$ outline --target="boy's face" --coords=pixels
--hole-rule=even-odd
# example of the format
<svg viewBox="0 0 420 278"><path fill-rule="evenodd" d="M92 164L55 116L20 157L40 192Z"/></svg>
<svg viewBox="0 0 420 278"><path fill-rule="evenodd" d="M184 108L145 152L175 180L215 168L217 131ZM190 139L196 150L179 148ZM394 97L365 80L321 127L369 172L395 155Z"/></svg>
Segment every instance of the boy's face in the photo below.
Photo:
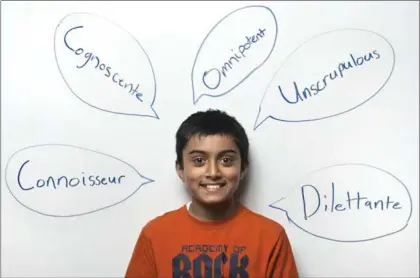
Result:
<svg viewBox="0 0 420 278"><path fill-rule="evenodd" d="M226 201L232 198L242 177L241 173L246 174L247 168L241 170L241 159L239 150L233 139L227 136L217 135L199 136L192 136L183 151L183 170L177 163L176 169L179 176L191 193L194 199L203 204L212 205Z"/></svg>

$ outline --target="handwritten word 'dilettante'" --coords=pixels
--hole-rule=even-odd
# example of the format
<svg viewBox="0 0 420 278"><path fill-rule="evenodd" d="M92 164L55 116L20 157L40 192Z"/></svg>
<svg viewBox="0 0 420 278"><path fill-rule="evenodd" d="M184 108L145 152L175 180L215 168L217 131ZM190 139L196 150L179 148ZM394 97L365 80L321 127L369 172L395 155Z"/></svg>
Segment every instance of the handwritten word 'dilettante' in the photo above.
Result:
<svg viewBox="0 0 420 278"><path fill-rule="evenodd" d="M135 96L139 101L143 102L142 98L143 94L137 91L139 88L139 83L135 86L131 83L125 82L123 78L118 77L120 73L115 72L111 75L111 67L106 65L105 63L101 63L101 59L92 52L86 52L82 47L75 49L68 44L67 37L69 33L75 30L84 27L82 26L78 26L70 29L65 33L64 38L64 42L67 48L73 52L78 56L84 54L84 63L76 66L79 70L83 68L90 62L94 64L95 69L99 69L101 71L105 71L104 75L108 78L112 77L112 81L120 87L124 89L129 89L128 93Z"/></svg>
<svg viewBox="0 0 420 278"><path fill-rule="evenodd" d="M345 202L339 202L336 197L335 183L332 183L330 196L323 194L323 199L318 189L313 185L305 185L301 186L301 194L303 205L303 211L304 219L306 220L318 213L323 211L332 213L335 212L339 212L355 210L382 210L380 211L389 210L397 210L402 208L399 202L391 200L390 195L383 199L374 199L361 195L359 191L355 194L351 194L348 190L346 193ZM312 212L308 212L307 207L307 196L309 192L316 194L316 208ZM320 208L322 203L324 208ZM315 195L311 194L309 195L313 196Z"/></svg>
<svg viewBox="0 0 420 278"><path fill-rule="evenodd" d="M221 82L222 76L226 78L228 71L232 70L235 64L239 64L241 60L246 58L245 52L250 49L252 45L258 42L264 38L266 29L259 28L259 32L255 35L250 36L252 37L245 36L246 42L245 44L241 45L237 47L238 52L234 52L234 55L229 58L227 62L224 63L220 70L217 68L213 68L209 70L204 72L202 78L203 84L209 89L213 90L218 88ZM233 49L230 50L233 52ZM215 76L216 77L210 77Z"/></svg>

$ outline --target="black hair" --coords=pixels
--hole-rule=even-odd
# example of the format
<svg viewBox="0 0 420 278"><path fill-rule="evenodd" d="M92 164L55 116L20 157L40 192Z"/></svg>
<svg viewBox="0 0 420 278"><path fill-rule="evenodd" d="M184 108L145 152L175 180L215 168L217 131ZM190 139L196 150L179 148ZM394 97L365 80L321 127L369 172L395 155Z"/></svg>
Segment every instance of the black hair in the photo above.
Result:
<svg viewBox="0 0 420 278"><path fill-rule="evenodd" d="M196 112L183 121L176 133L176 162L183 169L183 160L182 153L187 144L189 139L196 135L203 136L212 135L223 135L231 137L233 139L239 150L242 164L242 168L249 163L248 157L249 149L249 141L246 132L240 123L234 117L229 115L225 112L219 110L209 109L210 110Z"/></svg>

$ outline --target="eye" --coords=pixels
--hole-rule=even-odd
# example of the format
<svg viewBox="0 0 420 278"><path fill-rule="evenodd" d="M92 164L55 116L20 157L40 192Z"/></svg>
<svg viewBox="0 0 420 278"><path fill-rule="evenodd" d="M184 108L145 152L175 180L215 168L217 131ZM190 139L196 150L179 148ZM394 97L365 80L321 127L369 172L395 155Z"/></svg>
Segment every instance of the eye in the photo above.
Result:
<svg viewBox="0 0 420 278"><path fill-rule="evenodd" d="M195 157L194 159L193 157L193 162L195 165L199 165L199 166L203 164L204 163L204 159L201 157Z"/></svg>
<svg viewBox="0 0 420 278"><path fill-rule="evenodd" d="M233 163L233 159L229 157L223 157L221 160L223 164L231 165Z"/></svg>

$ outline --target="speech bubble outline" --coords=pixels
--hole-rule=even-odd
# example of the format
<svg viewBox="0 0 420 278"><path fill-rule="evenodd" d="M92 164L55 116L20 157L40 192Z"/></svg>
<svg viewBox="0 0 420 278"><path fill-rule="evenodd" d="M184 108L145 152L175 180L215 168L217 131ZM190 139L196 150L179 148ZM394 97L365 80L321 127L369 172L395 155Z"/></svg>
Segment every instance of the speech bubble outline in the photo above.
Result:
<svg viewBox="0 0 420 278"><path fill-rule="evenodd" d="M339 166L362 166L372 168L390 176L400 184L405 190L407 194L410 204L409 214L405 223L402 227L392 232L381 235L374 237L364 239L356 240L343 240L330 238L313 233L305 229L296 223L289 215L288 210L279 206L275 205L288 198L287 197L283 197L268 205L271 208L284 212L289 222L293 224L301 230L315 237L331 241L343 243L354 243L365 242L374 240L386 237L400 232L404 230L408 225L412 215L412 209L413 207L411 195L406 185L397 177L388 171L375 166L363 163L340 163L320 168L311 172L305 176L309 176L314 173L319 172L331 168Z"/></svg>
<svg viewBox="0 0 420 278"><path fill-rule="evenodd" d="M155 182L155 180L147 177L139 173L133 166L122 160L114 156L100 152L81 147L71 145L67 144L58 144L52 143L50 144L42 144L29 146L24 148L20 149L13 153L6 164L5 171L5 179L6 185L10 193L17 202L24 207L29 210L44 216L60 218L67 218L87 215L107 209L120 204L124 202L130 198L137 193L140 188L147 184ZM47 147L50 146L56 146L61 147L74 148L78 150L82 150L88 153L94 153L117 161L127 166L135 172L143 181L133 192L123 199L115 203L97 209L82 213L65 215L60 215L45 213L32 208L28 206L19 200L12 191L8 182L8 169L11 161L17 154L30 149L41 147Z"/></svg>
<svg viewBox="0 0 420 278"><path fill-rule="evenodd" d="M278 22L276 17L273 11L269 7L262 5L248 5L250 6L245 6L234 10L226 15L216 23L213 27L207 34L200 45L193 63L192 71L191 72L192 90L193 100L193 104L196 105L200 99L204 96L215 98L221 97L227 94L233 90L245 81L249 77L258 69L265 64L265 63L270 57L275 47L277 42L278 32ZM273 45L270 51L265 59L258 65L254 68L241 80L234 86L230 89L223 93L217 95L213 95L204 93L205 94L200 94L196 98L196 92L194 82L194 72L197 60L204 44L207 40L210 35L213 31L217 27L226 19L231 15L242 10L249 8L265 8L270 12L273 17L275 24L275 36Z"/></svg>
<svg viewBox="0 0 420 278"><path fill-rule="evenodd" d="M344 28L340 29L337 29L324 32L311 37L301 44L290 53L286 58L282 64L277 70L268 84L265 91L260 103L256 119L254 123L254 131L269 119L282 122L298 123L299 122L310 122L322 120L330 118L344 114L352 111L366 103L378 94L385 86L388 82L392 75L395 67L395 63L396 59L395 50L389 40L382 35L376 32L369 30L357 28ZM264 116L266 117L260 121L260 117L262 108L261 107L265 99L268 90L276 77L278 72L282 69L284 65L300 48L308 43L313 40L321 36L326 35L330 33L344 31L348 31L359 31L371 33L376 35L382 38L390 47L392 51L393 55L393 61L391 70L388 76L381 87L368 98L361 103L353 107L341 112L326 116L312 119L296 120L291 120L281 119L276 117L272 115Z"/></svg>
<svg viewBox="0 0 420 278"><path fill-rule="evenodd" d="M153 106L156 98L157 86L156 81L156 77L154 69L151 60L149 56L145 50L136 38L129 32L120 25L111 20L107 19L108 18L93 13L83 12L74 12L68 14L62 18L58 24L55 29L54 36L54 54L57 66L59 70L61 76L67 86L74 95L80 100L91 107L95 108L102 111L115 114L131 116L148 117L153 118L158 120L160 119L158 115ZM154 89L153 90L153 98L149 106L151 114L127 113L109 110L101 108L97 106L86 101L77 95L68 82L64 76L62 71L58 62L57 51L56 52L57 47L56 43L57 35L58 30L60 26L66 18L73 16L74 15L87 15L99 18L110 23L114 25L131 37L134 41L140 48L147 59L153 76ZM85 26L78 26L79 28L83 28Z"/></svg>

